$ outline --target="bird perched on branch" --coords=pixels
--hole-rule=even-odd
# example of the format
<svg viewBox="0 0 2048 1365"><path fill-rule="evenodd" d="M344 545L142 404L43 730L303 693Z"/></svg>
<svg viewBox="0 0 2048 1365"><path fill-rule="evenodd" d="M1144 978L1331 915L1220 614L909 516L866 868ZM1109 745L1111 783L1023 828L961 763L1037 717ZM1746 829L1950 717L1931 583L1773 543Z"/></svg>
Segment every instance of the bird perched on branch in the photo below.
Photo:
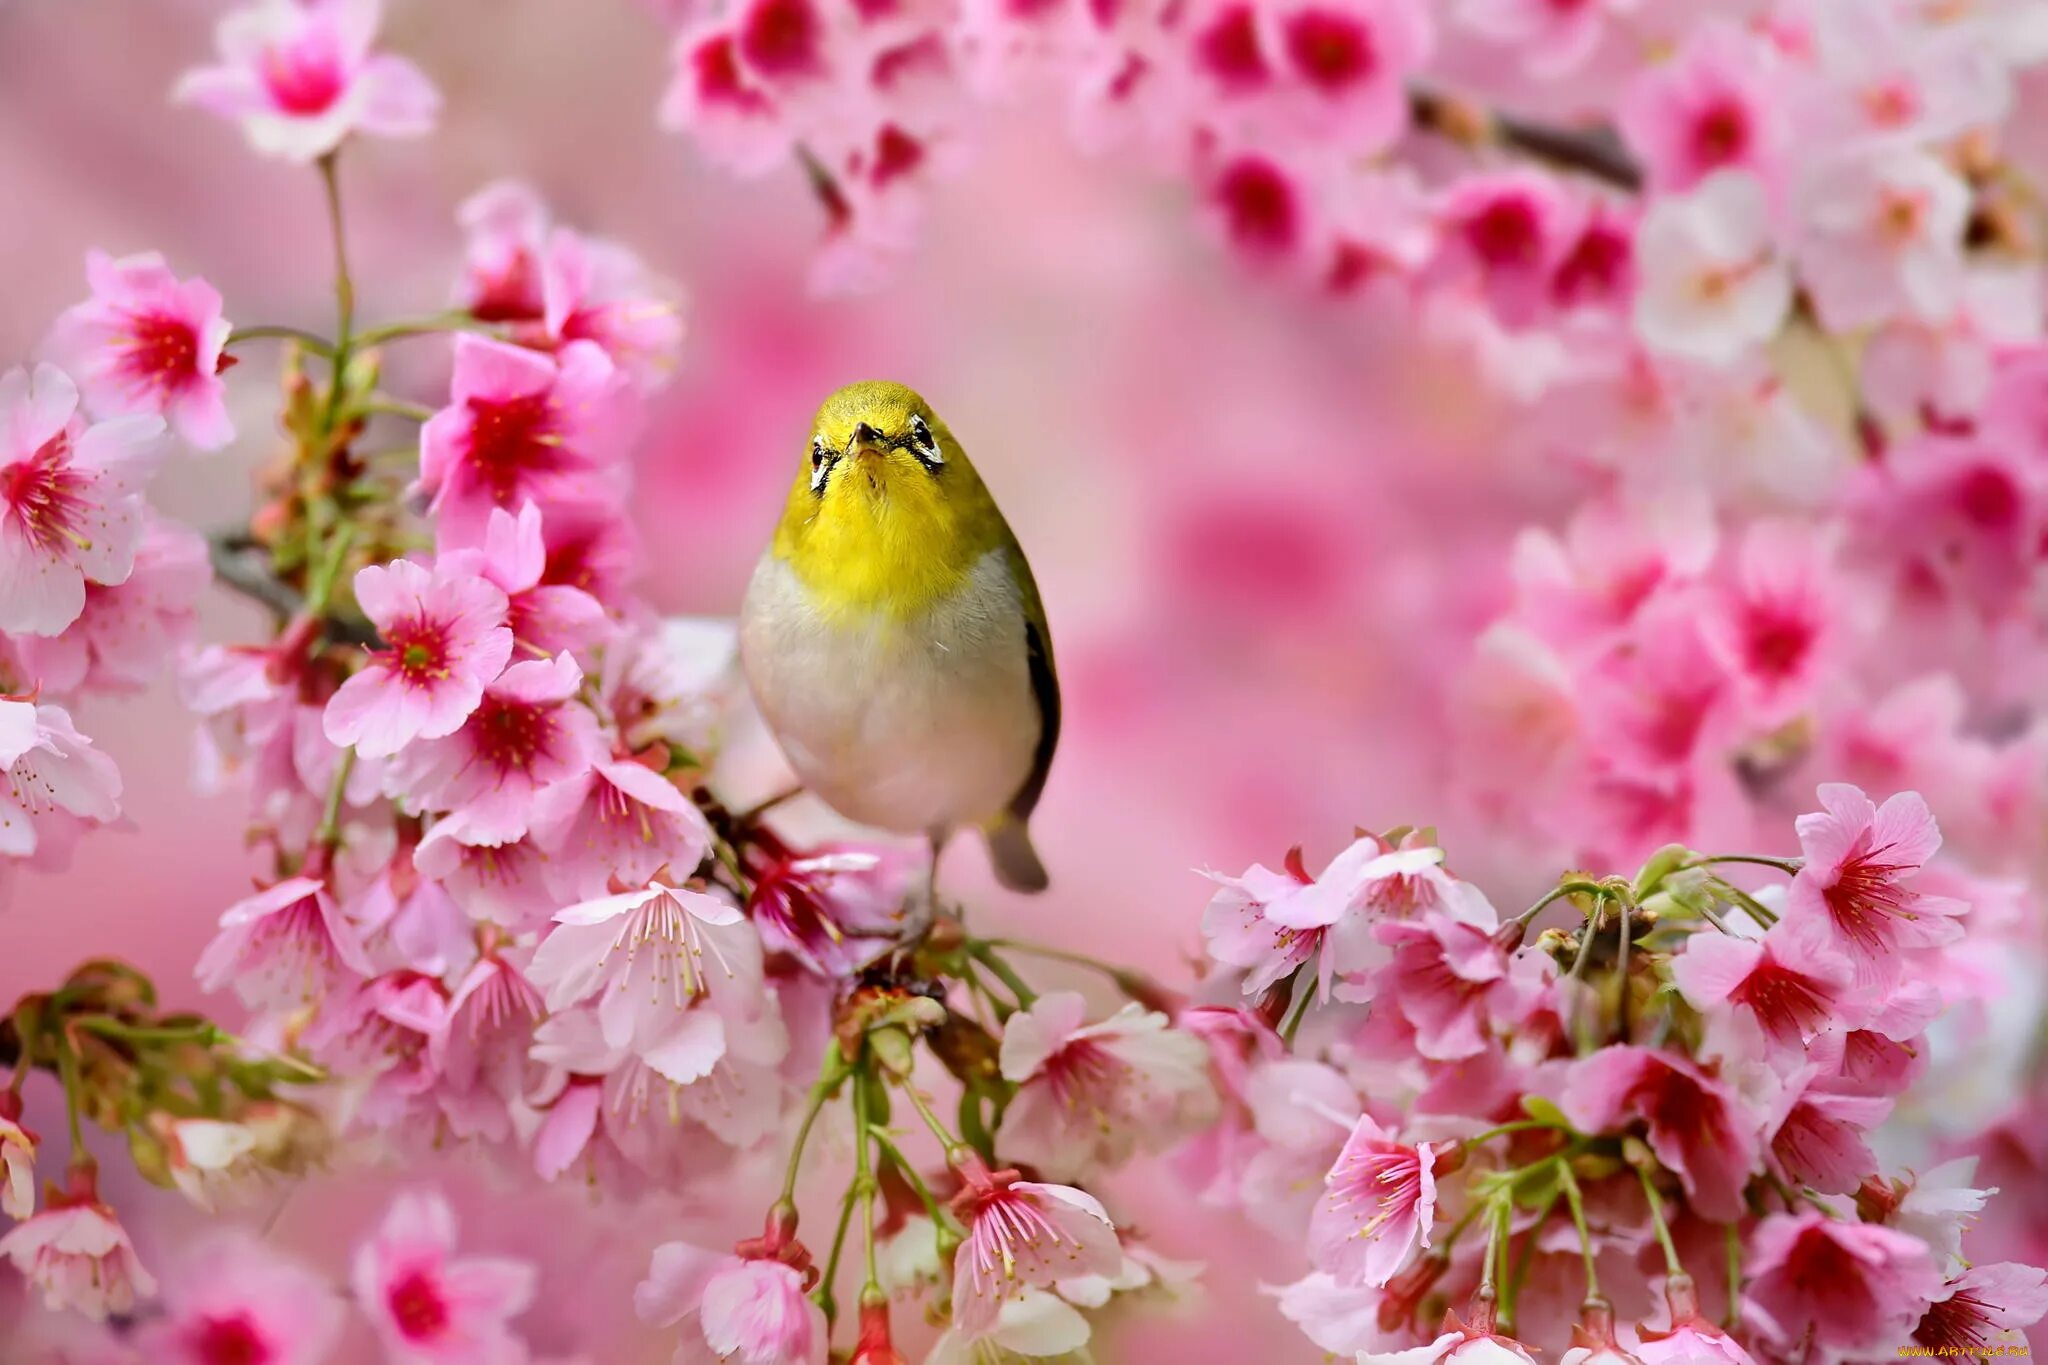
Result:
<svg viewBox="0 0 2048 1365"><path fill-rule="evenodd" d="M999 882L1015 890L1039 892L1049 881L1026 828L1048 775L1060 728L1060 698L1043 606L1022 548L957 440L920 395L899 383L867 382L842 387L820 406L779 525L751 580L742 611L740 657L756 702L792 766L808 789L848 819L887 831L925 834L931 842L934 898L939 854L953 830L970 826L983 830Z"/></svg>

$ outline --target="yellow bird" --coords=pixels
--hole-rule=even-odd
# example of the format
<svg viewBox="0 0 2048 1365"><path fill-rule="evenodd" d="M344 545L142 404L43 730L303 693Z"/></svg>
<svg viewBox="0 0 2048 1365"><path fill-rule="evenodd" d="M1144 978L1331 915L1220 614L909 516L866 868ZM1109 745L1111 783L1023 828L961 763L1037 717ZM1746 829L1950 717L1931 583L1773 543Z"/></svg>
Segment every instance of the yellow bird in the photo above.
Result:
<svg viewBox="0 0 2048 1365"><path fill-rule="evenodd" d="M1043 606L1022 548L957 440L919 394L895 382L865 382L842 387L821 405L779 525L751 580L742 611L740 655L755 701L805 787L841 814L863 825L930 838L934 898L939 854L951 832L970 825L984 831L998 880L1014 890L1039 892L1049 881L1026 829L1045 782L1058 739L1061 703Z"/></svg>

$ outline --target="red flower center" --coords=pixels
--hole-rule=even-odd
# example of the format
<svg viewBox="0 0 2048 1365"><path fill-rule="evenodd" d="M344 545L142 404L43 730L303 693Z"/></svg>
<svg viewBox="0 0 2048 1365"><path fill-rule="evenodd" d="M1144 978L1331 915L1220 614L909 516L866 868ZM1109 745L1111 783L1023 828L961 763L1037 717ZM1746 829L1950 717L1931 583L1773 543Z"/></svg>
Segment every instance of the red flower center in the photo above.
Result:
<svg viewBox="0 0 2048 1365"><path fill-rule="evenodd" d="M423 1270L412 1270L391 1285L386 1299L392 1316L405 1338L415 1341L428 1340L440 1334L449 1325L449 1309L437 1283Z"/></svg>
<svg viewBox="0 0 2048 1365"><path fill-rule="evenodd" d="M1886 947L1885 921L1907 913L1909 893L1897 883L1901 875L1912 869L1880 860L1889 848L1867 848L1868 832L1859 841L1859 849L1843 864L1835 882L1823 892L1823 899L1842 934L1868 951Z"/></svg>
<svg viewBox="0 0 2048 1365"><path fill-rule="evenodd" d="M287 113L304 117L323 113L333 105L345 88L346 82L338 56L330 44L310 36L288 47L267 47L261 58L262 75L272 100Z"/></svg>
<svg viewBox="0 0 2048 1365"><path fill-rule="evenodd" d="M1813 641L1813 627L1808 620L1793 613L1770 607L1757 607L1747 615L1747 652L1753 670L1766 679L1781 680L1793 674L1807 657Z"/></svg>
<svg viewBox="0 0 2048 1365"><path fill-rule="evenodd" d="M394 622L387 634L387 648L382 659L388 668L407 684L418 687L429 687L449 676L446 633L441 623L420 617Z"/></svg>
<svg viewBox="0 0 2048 1365"><path fill-rule="evenodd" d="M1214 79L1228 89L1241 90L1256 87L1265 81L1268 73L1260 47L1253 11L1246 5L1224 11L1196 41L1197 55Z"/></svg>
<svg viewBox="0 0 2048 1365"><path fill-rule="evenodd" d="M84 534L92 509L87 496L92 477L72 468L68 461L70 443L68 435L60 432L25 460L0 468L0 516L13 516L29 546L45 558L62 553L65 544L81 549L90 548L91 540Z"/></svg>
<svg viewBox="0 0 2048 1365"><path fill-rule="evenodd" d="M537 757L547 748L554 733L555 722L551 709L486 693L471 723L476 751L482 761L501 774L528 771Z"/></svg>
<svg viewBox="0 0 2048 1365"><path fill-rule="evenodd" d="M562 441L554 429L553 404L542 394L502 400L472 398L467 401L473 417L468 458L480 482L500 505L511 505L527 474L558 465Z"/></svg>
<svg viewBox="0 0 2048 1365"><path fill-rule="evenodd" d="M1612 297L1620 291L1625 278L1631 250L1627 236L1609 224L1596 223L1582 234L1560 266L1553 285L1553 292L1559 301L1566 304Z"/></svg>
<svg viewBox="0 0 2048 1365"><path fill-rule="evenodd" d="M1464 236L1473 251L1489 269L1531 265L1540 258L1541 227L1535 206L1522 195L1508 195L1493 200L1467 219L1463 226Z"/></svg>
<svg viewBox="0 0 2048 1365"><path fill-rule="evenodd" d="M1294 245L1298 231L1297 210L1293 188L1279 170L1267 161L1248 157L1231 164L1218 179L1215 193L1225 215L1230 233L1240 246L1253 251L1284 252Z"/></svg>
<svg viewBox="0 0 2048 1365"><path fill-rule="evenodd" d="M924 145L892 123L884 126L878 136L871 176L872 183L879 188L896 179L912 172L924 161Z"/></svg>
<svg viewBox="0 0 2048 1365"><path fill-rule="evenodd" d="M1305 79L1327 92L1336 93L1370 76L1378 65L1371 32L1350 16L1328 11L1306 10L1289 19L1285 36L1289 58Z"/></svg>
<svg viewBox="0 0 2048 1365"><path fill-rule="evenodd" d="M748 113L757 113L767 110L768 101L762 93L748 86L743 78L737 59L737 47L731 35L719 35L697 48L691 58L700 98L707 104L723 104Z"/></svg>
<svg viewBox="0 0 2048 1365"><path fill-rule="evenodd" d="M2004 471L1992 465L1977 465L1958 481L1954 496L1955 504L1969 522L1988 530L2003 530L2011 527L2018 518L2020 496L2012 478Z"/></svg>
<svg viewBox="0 0 2048 1365"><path fill-rule="evenodd" d="M819 66L819 39L817 18L808 0L765 0L750 11L739 34L740 49L748 62L757 70L769 75L791 75L809 73Z"/></svg>
<svg viewBox="0 0 2048 1365"><path fill-rule="evenodd" d="M121 361L121 370L138 383L161 390L172 390L198 374L198 340L193 328L182 319L162 313L137 313L130 315L127 342Z"/></svg>
<svg viewBox="0 0 2048 1365"><path fill-rule="evenodd" d="M276 1358L271 1346L256 1330L245 1315L226 1317L208 1317L201 1320L189 1338L193 1357L206 1365L266 1365Z"/></svg>
<svg viewBox="0 0 2048 1365"><path fill-rule="evenodd" d="M1750 147L1751 131L1748 110L1734 98L1722 97L1699 112L1693 131L1693 152L1695 160L1702 166L1709 169L1725 166L1742 158Z"/></svg>

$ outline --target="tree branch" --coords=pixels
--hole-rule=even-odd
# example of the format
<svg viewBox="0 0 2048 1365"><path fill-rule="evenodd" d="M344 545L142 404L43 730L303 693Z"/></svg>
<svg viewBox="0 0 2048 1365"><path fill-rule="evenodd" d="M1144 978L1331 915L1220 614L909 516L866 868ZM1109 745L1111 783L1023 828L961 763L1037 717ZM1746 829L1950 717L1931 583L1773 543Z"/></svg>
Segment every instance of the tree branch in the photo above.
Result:
<svg viewBox="0 0 2048 1365"><path fill-rule="evenodd" d="M306 602L299 592L274 574L267 551L240 532L217 532L208 536L209 557L219 584L268 608L282 623L294 620L306 611ZM323 622L323 632L330 641L376 649L382 643L369 623L329 615Z"/></svg>
<svg viewBox="0 0 2048 1365"><path fill-rule="evenodd" d="M1601 125L1582 129L1561 127L1495 110L1422 88L1410 91L1410 109L1416 125L1467 147L1499 145L1563 169L1575 171L1624 191L1639 192L1644 186L1643 170L1612 129Z"/></svg>

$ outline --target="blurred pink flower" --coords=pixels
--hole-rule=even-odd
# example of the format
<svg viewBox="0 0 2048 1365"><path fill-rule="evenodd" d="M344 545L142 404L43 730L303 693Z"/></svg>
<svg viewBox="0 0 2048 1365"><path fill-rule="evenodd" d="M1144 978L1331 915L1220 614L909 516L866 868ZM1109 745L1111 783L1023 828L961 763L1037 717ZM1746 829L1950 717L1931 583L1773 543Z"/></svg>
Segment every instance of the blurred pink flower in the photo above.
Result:
<svg viewBox="0 0 2048 1365"><path fill-rule="evenodd" d="M567 652L550 659L532 659L510 665L484 688L476 707L451 735L418 738L392 760L387 782L421 810L463 810L471 836L479 842L502 844L524 837L540 790L586 771L601 749L595 716L576 699L584 674Z"/></svg>
<svg viewBox="0 0 2048 1365"><path fill-rule="evenodd" d="M625 246L558 227L549 237L542 263L544 322L548 336L560 345L583 339L600 346L620 369L649 391L667 382L679 360L683 334L682 314L668 287L655 280L640 257Z"/></svg>
<svg viewBox="0 0 2048 1365"><path fill-rule="evenodd" d="M428 420L421 433L421 489L430 496L438 534L454 543L474 543L483 537L492 508L514 510L531 501L550 519L559 504L618 505L624 493L612 464L620 455L633 404L624 376L595 342L573 341L552 356L470 334L457 337L450 403Z"/></svg>
<svg viewBox="0 0 2048 1365"><path fill-rule="evenodd" d="M481 703L485 687L505 668L514 640L505 624L506 600L502 590L478 576L401 561L364 567L354 579L357 602L377 629L384 646L330 698L323 716L324 733L335 746L355 746L364 758L388 757L419 738L440 738L456 732Z"/></svg>
<svg viewBox="0 0 2048 1365"><path fill-rule="evenodd" d="M85 404L100 416L150 413L164 418L176 436L200 450L218 450L235 436L225 404L226 385L220 374L230 324L223 318L221 295L203 279L178 280L157 252L114 259L94 250L87 255L87 276L92 298L59 314L45 347L49 357L78 380Z"/></svg>
<svg viewBox="0 0 2048 1365"><path fill-rule="evenodd" d="M1586 63L1607 33L1611 16L1635 9L1634 0L1463 0L1456 11L1465 25L1487 37L1512 48L1515 58L1537 77L1554 78L1569 74Z"/></svg>
<svg viewBox="0 0 2048 1365"><path fill-rule="evenodd" d="M27 1219L34 1212L36 1201L35 1162L38 1145L37 1135L22 1123L22 1105L19 1095L10 1089L0 1092L0 1213L18 1221Z"/></svg>
<svg viewBox="0 0 2048 1365"><path fill-rule="evenodd" d="M458 208L458 220L466 235L467 250L463 274L455 294L456 303L483 321L503 323L529 322L541 318L545 307L540 272L540 251L549 221L547 205L537 191L521 180L497 180L471 195Z"/></svg>
<svg viewBox="0 0 2048 1365"><path fill-rule="evenodd" d="M399 1196L378 1228L355 1252L351 1282L356 1306L368 1317L394 1360L437 1365L523 1365L527 1348L509 1323L533 1300L536 1276L532 1266L509 1258L455 1256L456 1228L452 1209L438 1193L416 1192Z"/></svg>
<svg viewBox="0 0 2048 1365"><path fill-rule="evenodd" d="M811 849L780 848L753 870L753 889L746 909L768 951L789 953L811 971L826 976L847 977L888 951L905 927L905 904L917 870L915 857L888 846L827 845Z"/></svg>
<svg viewBox="0 0 2048 1365"><path fill-rule="evenodd" d="M829 1338L822 1310L807 1297L803 1274L784 1261L714 1252L678 1241L655 1247L647 1276L634 1290L634 1309L642 1321L661 1328L681 1324L685 1339L676 1352L678 1362L710 1359L744 1365L823 1365Z"/></svg>
<svg viewBox="0 0 2048 1365"><path fill-rule="evenodd" d="M1933 322L1951 317L1960 300L1964 274L1963 238L1970 211L1970 189L1960 176L1930 154L1903 152L1843 159L1821 171L1807 188L1798 258L1801 278L1829 331L1848 333L1902 316Z"/></svg>
<svg viewBox="0 0 2048 1365"><path fill-rule="evenodd" d="M769 92L741 63L738 40L723 20L681 32L673 48L674 73L659 110L663 127L691 134L707 157L741 175L760 175L787 164L796 133Z"/></svg>
<svg viewBox="0 0 2048 1365"><path fill-rule="evenodd" d="M1554 274L1572 243L1582 212L1559 181L1540 172L1519 170L1462 178L1443 194L1437 209L1442 226L1437 255L1428 272L1441 283L1475 288L1499 317L1510 326L1523 327L1539 322L1549 298Z"/></svg>
<svg viewBox="0 0 2048 1365"><path fill-rule="evenodd" d="M196 602L212 579L205 540L190 529L146 511L131 573L119 584L107 585L86 581L84 606L78 619L59 635L18 637L14 643L26 670L37 685L61 694L87 687L110 692L131 692L143 688L157 675L196 622Z"/></svg>
<svg viewBox="0 0 2048 1365"><path fill-rule="evenodd" d="M1489 1311L1476 1315L1470 1324L1461 1322L1455 1313L1447 1314L1443 1332L1428 1344L1407 1349L1362 1351L1357 1356L1358 1365L1470 1365L1535 1365L1527 1347L1514 1338L1495 1332Z"/></svg>
<svg viewBox="0 0 2048 1365"><path fill-rule="evenodd" d="M1308 1247L1312 1263L1342 1285L1384 1286L1406 1265L1417 1248L1428 1248L1436 1201L1435 1154L1429 1143L1399 1144L1368 1115L1361 1115L1327 1176L1310 1225Z"/></svg>
<svg viewBox="0 0 2048 1365"><path fill-rule="evenodd" d="M187 72L176 85L174 98L240 122L251 146L260 153L306 163L331 152L352 132L389 137L416 137L433 129L441 98L424 74L406 59L369 50L382 17L382 0L258 0L220 19L214 35L220 64Z"/></svg>
<svg viewBox="0 0 2048 1365"><path fill-rule="evenodd" d="M1100 1023L1086 1024L1086 1000L1076 991L1057 991L1040 995L1027 1010L1012 1015L1004 1027L1000 1053L1001 1076L1017 1086L998 1133L998 1149L1053 1179L1081 1179L1125 1163L1139 1150L1157 1151L1197 1129L1215 1110L1215 1096L1208 1077L1208 1048L1198 1037L1171 1028L1166 1016L1131 1003Z"/></svg>
<svg viewBox="0 0 2048 1365"><path fill-rule="evenodd" d="M150 1361L168 1365L316 1365L328 1359L345 1323L345 1307L334 1289L312 1271L281 1254L279 1249L240 1234L227 1234L185 1250L166 1279L162 1301L163 1315L144 1324L138 1335Z"/></svg>
<svg viewBox="0 0 2048 1365"><path fill-rule="evenodd" d="M1707 22L1692 29L1677 56L1661 66L1651 66L1636 75L1620 100L1619 130L1644 159L1652 185L1668 193L1683 193L1719 171L1738 169L1754 172L1768 184L1776 175L1786 140L1784 104L1776 89L1769 48L1757 38L1728 23Z"/></svg>
<svg viewBox="0 0 2048 1365"><path fill-rule="evenodd" d="M1930 810L1917 792L1897 793L1878 808L1858 788L1831 782L1818 788L1823 811L1799 816L1796 826L1806 861L1793 880L1787 896L1787 916L1807 917L1822 927L1833 946L1851 960L1859 993L1886 995L1906 970L1905 952L1951 944L1964 934L1958 918L1968 907L1947 897L1923 894L1905 885L1940 848L1941 838Z"/></svg>
<svg viewBox="0 0 2048 1365"><path fill-rule="evenodd" d="M1748 172L1730 169L1714 173L1688 192L1655 199L1639 224L1635 252L1642 279L1634 307L1634 323L1644 342L1654 349L1725 368L1777 332L1791 307L1792 275L1776 248L1768 203L1761 183Z"/></svg>
<svg viewBox="0 0 2048 1365"><path fill-rule="evenodd" d="M38 1290L50 1311L72 1310L95 1320L127 1312L156 1293L156 1282L138 1259L128 1235L113 1210L93 1195L60 1201L20 1222L0 1240L0 1258L6 1258Z"/></svg>
<svg viewBox="0 0 2048 1365"><path fill-rule="evenodd" d="M1700 1314L1696 1288L1690 1276L1681 1274L1668 1277L1665 1290L1670 1322L1663 1330L1640 1327L1636 1355L1643 1365L1756 1365L1751 1356L1730 1334Z"/></svg>
<svg viewBox="0 0 2048 1365"><path fill-rule="evenodd" d="M202 988L212 992L231 984L240 998L252 1008L291 1008L319 998L346 982L368 976L374 969L358 942L354 928L339 913L323 880L294 876L229 907L220 917L218 933L199 956L193 972Z"/></svg>
<svg viewBox="0 0 2048 1365"><path fill-rule="evenodd" d="M1731 1220L1740 1216L1743 1192L1758 1165L1761 1116L1753 1113L1731 1088L1682 1055L1630 1045L1614 1045L1572 1062L1560 1105L1576 1129L1589 1133L1616 1132L1639 1120L1647 1125L1647 1142L1661 1163L1678 1176L1697 1212L1708 1219Z"/></svg>
<svg viewBox="0 0 2048 1365"><path fill-rule="evenodd" d="M1018 1297L1028 1288L1046 1288L1056 1280L1089 1275L1116 1276L1123 1260L1115 1228L1101 1204L1089 1194L1070 1186L1020 1181L1015 1171L990 1172L978 1165L963 1172L966 1184L953 1205L967 1226L967 1236L957 1252L954 1269L953 1324L970 1339L993 1330L1004 1302Z"/></svg>
<svg viewBox="0 0 2048 1365"><path fill-rule="evenodd" d="M0 773L7 781L0 788L0 856L29 857L39 850L38 820L48 822L61 812L102 825L119 817L122 780L113 760L76 729L65 707L0 695Z"/></svg>
<svg viewBox="0 0 2048 1365"><path fill-rule="evenodd" d="M1796 1214L1776 1214L1764 1219L1751 1234L1745 1265L1745 1306L1769 1337L1788 1350L1803 1342L1852 1357L1892 1349L1905 1339L1944 1287L1925 1243L1889 1228L1832 1218L1816 1209Z"/></svg>
<svg viewBox="0 0 2048 1365"><path fill-rule="evenodd" d="M39 364L32 376L19 366L0 376L0 630L50 636L67 629L85 609L85 583L119 584L128 578L143 531L142 489L154 472L161 455L162 419L152 414L125 415L88 425L79 412L79 394L71 378L53 365Z"/></svg>
<svg viewBox="0 0 2048 1365"><path fill-rule="evenodd" d="M1832 540L1808 524L1766 520L1750 527L1741 542L1732 582L1718 588L1709 599L1701 630L1706 644L1734 678L1755 723L1768 726L1783 723L1806 708L1828 670L1829 650L1839 641L1844 610L1843 593L1832 567Z"/></svg>

